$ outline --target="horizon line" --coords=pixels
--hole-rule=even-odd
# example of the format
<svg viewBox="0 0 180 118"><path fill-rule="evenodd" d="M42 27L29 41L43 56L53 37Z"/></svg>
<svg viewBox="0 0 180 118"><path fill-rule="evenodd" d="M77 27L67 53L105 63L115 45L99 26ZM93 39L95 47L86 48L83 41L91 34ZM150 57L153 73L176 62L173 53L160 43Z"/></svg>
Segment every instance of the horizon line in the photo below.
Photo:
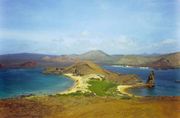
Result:
<svg viewBox="0 0 180 118"><path fill-rule="evenodd" d="M90 51L86 51L82 53L78 53L64 54L57 54L49 53L45 53L41 52L43 53L39 52L22 52L12 53L8 53L0 54L0 56L6 55L21 54L34 54L45 55L56 56L71 55L79 55L87 53L93 51L100 51L108 55L115 55L113 56L118 55L156 55L171 54L176 53L180 52L180 51L165 52L163 53L158 52L146 53L147 52L141 53L131 53L127 54L129 53L125 54L126 53L122 54L124 53L114 54L110 54L102 50L88 50Z"/></svg>

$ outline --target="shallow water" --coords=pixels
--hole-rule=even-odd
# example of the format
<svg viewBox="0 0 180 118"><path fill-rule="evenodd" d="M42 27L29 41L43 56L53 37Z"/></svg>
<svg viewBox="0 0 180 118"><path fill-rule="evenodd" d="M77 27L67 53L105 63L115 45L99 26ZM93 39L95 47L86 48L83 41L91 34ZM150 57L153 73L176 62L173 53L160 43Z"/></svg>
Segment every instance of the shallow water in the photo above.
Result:
<svg viewBox="0 0 180 118"><path fill-rule="evenodd" d="M144 96L180 96L180 69L175 69L161 70L157 70L146 68L140 68L130 67L112 66L104 66L104 68L109 70L112 71L127 74L137 74L145 83L146 81L148 76L151 70L154 70L155 73L156 85L154 88L142 88L130 89L129 92L135 94L135 95Z"/></svg>
<svg viewBox="0 0 180 118"><path fill-rule="evenodd" d="M17 96L21 95L36 94L50 94L57 93L61 91L63 91L69 88L73 85L74 81L64 76L52 75L46 75L42 73L42 69L38 68L34 69L1 69L0 72L0 98L8 98Z"/></svg>

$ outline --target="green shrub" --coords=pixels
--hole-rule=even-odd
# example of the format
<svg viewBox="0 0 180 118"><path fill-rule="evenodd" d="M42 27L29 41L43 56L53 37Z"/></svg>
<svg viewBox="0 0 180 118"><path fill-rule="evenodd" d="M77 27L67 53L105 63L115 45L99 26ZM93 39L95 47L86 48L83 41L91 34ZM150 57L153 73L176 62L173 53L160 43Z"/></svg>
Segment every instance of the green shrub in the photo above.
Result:
<svg viewBox="0 0 180 118"><path fill-rule="evenodd" d="M110 81L106 80L101 80L103 81L97 80L90 80L88 83L90 84L89 89L91 91L97 95L100 96L114 96L116 94L117 84L114 83Z"/></svg>

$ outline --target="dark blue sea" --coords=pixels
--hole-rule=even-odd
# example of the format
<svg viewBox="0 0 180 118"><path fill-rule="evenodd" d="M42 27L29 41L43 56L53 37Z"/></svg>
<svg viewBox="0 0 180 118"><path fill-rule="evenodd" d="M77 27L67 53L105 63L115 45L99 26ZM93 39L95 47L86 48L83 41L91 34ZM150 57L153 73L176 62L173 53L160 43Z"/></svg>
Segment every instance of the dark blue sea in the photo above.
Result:
<svg viewBox="0 0 180 118"><path fill-rule="evenodd" d="M50 94L57 93L61 91L63 91L71 87L74 83L74 81L64 76L52 75L46 75L42 73L42 69L36 68L37 69L32 68L34 69L1 69L0 72L0 99L5 98L9 98L21 95L38 94Z"/></svg>
<svg viewBox="0 0 180 118"><path fill-rule="evenodd" d="M140 68L130 67L112 66L104 66L104 68L109 70L112 71L127 74L137 74L145 83L151 70L154 70L155 73L156 85L154 88L142 88L130 89L129 92L135 94L135 95L144 96L180 96L180 69L175 69L161 70L157 70L146 68Z"/></svg>
<svg viewBox="0 0 180 118"><path fill-rule="evenodd" d="M34 69L35 68L31 69L1 69L0 72L0 99L5 98L10 98L15 97L21 95L38 94L54 94L67 89L71 87L74 83L74 81L64 76L52 75L46 75L42 73L42 69L38 68ZM180 69L171 69L167 70L154 70L155 74L156 82L156 86L153 88L142 88L130 89L129 92L135 94L135 95L146 96L180 96ZM146 68L146 69L130 67L110 66L103 66L104 68L109 70L112 71L127 74L137 74L145 83L147 79L147 78L149 74L152 69L150 69Z"/></svg>

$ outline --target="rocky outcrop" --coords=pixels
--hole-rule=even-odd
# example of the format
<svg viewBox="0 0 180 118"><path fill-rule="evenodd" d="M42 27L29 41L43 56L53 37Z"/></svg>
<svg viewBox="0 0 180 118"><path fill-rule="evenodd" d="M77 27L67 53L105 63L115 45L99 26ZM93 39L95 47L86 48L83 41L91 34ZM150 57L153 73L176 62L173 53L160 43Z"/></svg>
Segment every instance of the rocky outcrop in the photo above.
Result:
<svg viewBox="0 0 180 118"><path fill-rule="evenodd" d="M155 86L155 76L154 71L151 71L148 77L148 79L146 83L147 87L149 87L150 88Z"/></svg>
<svg viewBox="0 0 180 118"><path fill-rule="evenodd" d="M26 62L25 62L19 65L21 67L34 67L38 64L34 61L28 61Z"/></svg>

